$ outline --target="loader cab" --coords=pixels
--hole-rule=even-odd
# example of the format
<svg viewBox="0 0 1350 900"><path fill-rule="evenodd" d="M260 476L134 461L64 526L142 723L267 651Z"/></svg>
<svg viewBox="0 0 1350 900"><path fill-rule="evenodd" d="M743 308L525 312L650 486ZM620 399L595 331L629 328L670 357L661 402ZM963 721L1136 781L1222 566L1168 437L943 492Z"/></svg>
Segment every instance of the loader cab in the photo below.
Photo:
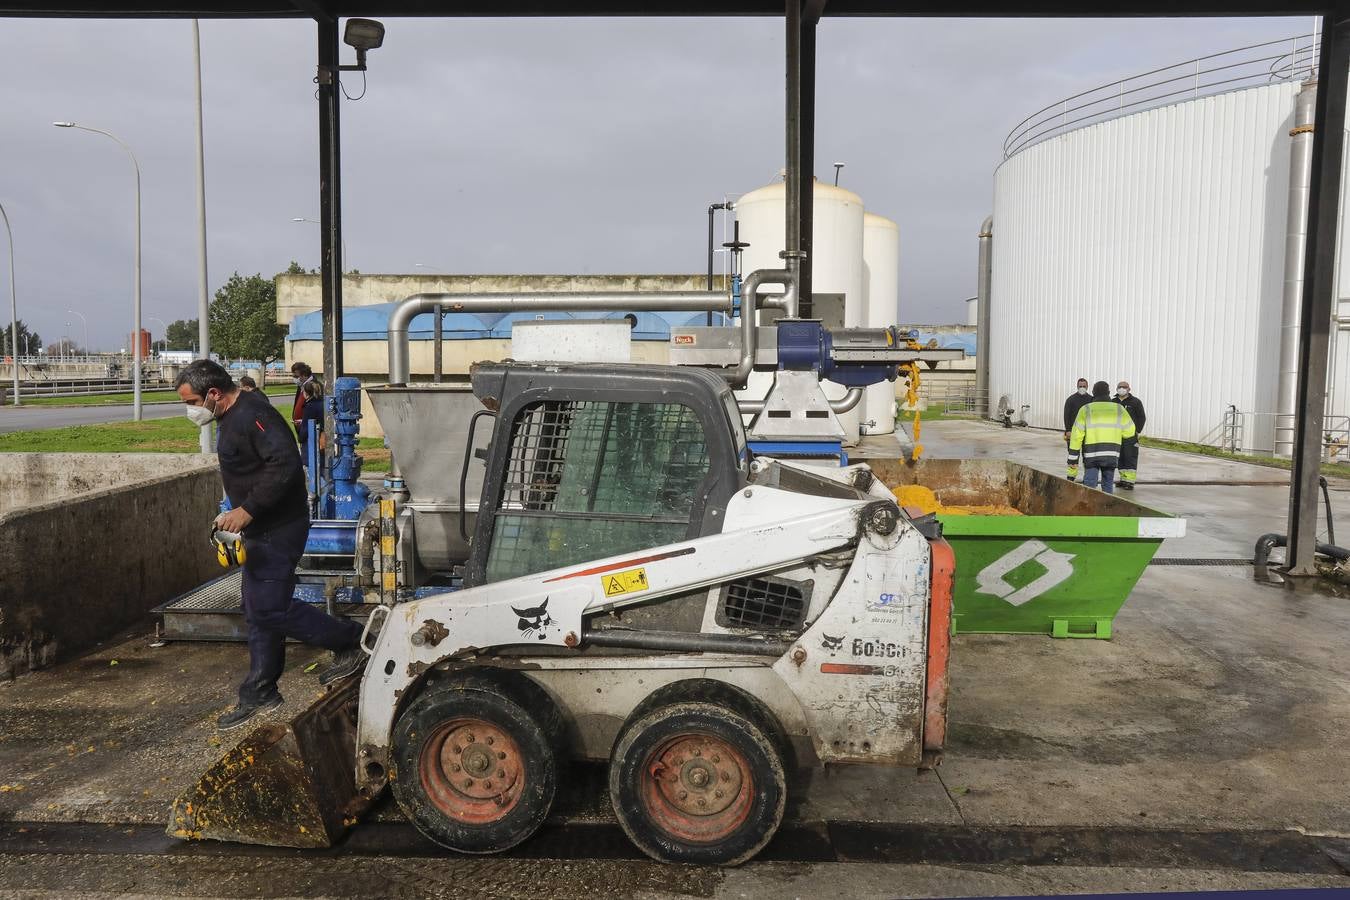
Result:
<svg viewBox="0 0 1350 900"><path fill-rule="evenodd" d="M748 473L748 450L736 402L724 379L704 370L671 367L594 364L561 365L494 363L477 365L470 376L475 395L496 414L465 581L468 587L720 532L730 496L745 485Z"/></svg>

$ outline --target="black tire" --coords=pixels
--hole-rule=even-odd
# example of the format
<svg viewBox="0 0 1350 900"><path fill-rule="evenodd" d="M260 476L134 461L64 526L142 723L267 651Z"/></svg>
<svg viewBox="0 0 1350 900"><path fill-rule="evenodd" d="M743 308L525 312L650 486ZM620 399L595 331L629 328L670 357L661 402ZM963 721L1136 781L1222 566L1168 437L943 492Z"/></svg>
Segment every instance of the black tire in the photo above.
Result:
<svg viewBox="0 0 1350 900"><path fill-rule="evenodd" d="M627 724L612 753L609 777L612 804L622 828L637 847L657 861L734 866L749 860L771 840L783 818L787 792L783 761L775 742L761 727L732 708L714 703L690 701L655 708Z"/></svg>
<svg viewBox="0 0 1350 900"><path fill-rule="evenodd" d="M413 701L399 717L393 733L393 757L396 769L390 785L399 807L422 833L444 847L463 853L493 853L506 850L529 838L545 821L554 801L558 780L558 737L561 717L551 701L533 715L524 703L519 686L474 673L437 685Z"/></svg>

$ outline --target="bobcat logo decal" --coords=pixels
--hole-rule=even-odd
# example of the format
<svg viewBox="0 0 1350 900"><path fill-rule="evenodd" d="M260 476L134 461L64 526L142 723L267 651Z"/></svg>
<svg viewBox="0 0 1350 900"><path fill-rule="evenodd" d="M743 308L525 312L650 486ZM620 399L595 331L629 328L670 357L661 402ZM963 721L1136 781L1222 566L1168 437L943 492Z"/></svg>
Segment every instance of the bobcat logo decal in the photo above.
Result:
<svg viewBox="0 0 1350 900"><path fill-rule="evenodd" d="M518 616L517 627L521 633L522 637L536 636L538 640L546 640L545 628L554 623L547 611L548 599L547 597L540 606L522 609L511 606L512 611Z"/></svg>
<svg viewBox="0 0 1350 900"><path fill-rule="evenodd" d="M841 636L837 637L822 633L821 648L830 652L832 656L836 650L837 651L841 649L845 640L845 636Z"/></svg>

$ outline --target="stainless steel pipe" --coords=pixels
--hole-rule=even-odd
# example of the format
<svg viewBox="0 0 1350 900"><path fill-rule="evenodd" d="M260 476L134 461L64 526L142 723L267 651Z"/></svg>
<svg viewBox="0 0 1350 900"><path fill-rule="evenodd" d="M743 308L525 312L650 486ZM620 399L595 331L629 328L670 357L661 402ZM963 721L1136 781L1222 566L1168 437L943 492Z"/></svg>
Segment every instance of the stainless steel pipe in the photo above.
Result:
<svg viewBox="0 0 1350 900"><path fill-rule="evenodd" d="M753 272L744 279L741 288L741 316L742 344L740 360L730 380L733 388L744 388L753 369L757 346L756 315L758 309L772 307L787 309L795 307L796 289L796 277L788 270L769 270L761 269ZM757 297L759 286L767 284L783 285L785 292L781 297L767 298L760 304Z"/></svg>
<svg viewBox="0 0 1350 900"><path fill-rule="evenodd" d="M835 400L827 400L830 408L835 414L847 412L855 408L864 396L864 389L855 387L850 387L844 396ZM766 405L766 399L750 400L738 401L738 408L742 413L754 415L760 413Z"/></svg>
<svg viewBox="0 0 1350 900"><path fill-rule="evenodd" d="M439 307L448 312L477 312L590 311L689 311L693 312L716 311L731 314L730 296L724 292L683 291L679 292L609 292L587 293L553 292L525 293L421 293L410 296L397 305L389 318L388 335L389 381L390 385L407 385L410 375L408 328L413 318Z"/></svg>

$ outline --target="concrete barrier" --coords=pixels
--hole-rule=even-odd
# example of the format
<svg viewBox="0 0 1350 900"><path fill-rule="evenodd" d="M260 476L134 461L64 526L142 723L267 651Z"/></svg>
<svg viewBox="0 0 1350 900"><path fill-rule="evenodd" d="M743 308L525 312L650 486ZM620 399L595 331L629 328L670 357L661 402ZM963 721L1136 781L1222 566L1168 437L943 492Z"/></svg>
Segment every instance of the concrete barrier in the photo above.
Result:
<svg viewBox="0 0 1350 900"><path fill-rule="evenodd" d="M218 510L221 488L215 457L192 454L16 454L0 454L0 638L0 680L42 667L94 645L141 619L148 610L220 572L207 543L207 525Z"/></svg>

